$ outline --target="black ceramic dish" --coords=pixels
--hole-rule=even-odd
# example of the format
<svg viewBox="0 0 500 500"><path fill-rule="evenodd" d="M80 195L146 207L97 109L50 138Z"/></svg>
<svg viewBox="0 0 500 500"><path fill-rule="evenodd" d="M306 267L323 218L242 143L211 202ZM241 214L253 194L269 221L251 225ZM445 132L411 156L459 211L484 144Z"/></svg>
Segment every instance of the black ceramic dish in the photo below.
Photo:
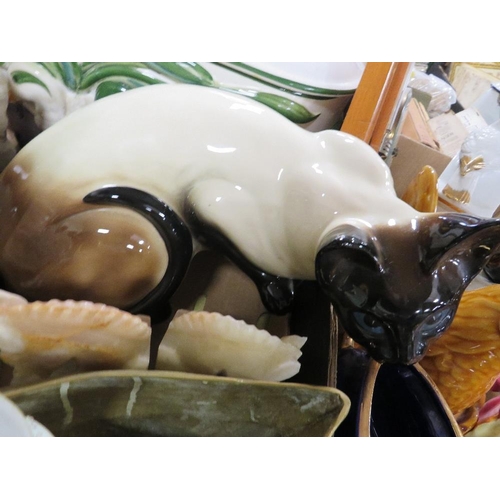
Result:
<svg viewBox="0 0 500 500"><path fill-rule="evenodd" d="M462 437L459 426L437 388L427 374L418 364L410 365L378 363L372 359L363 350L350 347L340 350L338 361L338 369L337 388L346 393L351 400L351 410L337 431L336 436L352 437Z"/></svg>

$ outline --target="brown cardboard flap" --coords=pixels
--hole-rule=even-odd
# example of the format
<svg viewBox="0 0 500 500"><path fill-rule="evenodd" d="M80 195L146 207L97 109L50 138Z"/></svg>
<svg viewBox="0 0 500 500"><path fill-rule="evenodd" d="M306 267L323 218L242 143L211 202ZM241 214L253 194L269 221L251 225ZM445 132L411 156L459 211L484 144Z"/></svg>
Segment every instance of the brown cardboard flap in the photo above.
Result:
<svg viewBox="0 0 500 500"><path fill-rule="evenodd" d="M434 168L439 176L452 159L448 156L443 154L405 136L400 135L397 146L397 155L392 159L391 166L391 170L397 195L401 197L404 193L413 179L420 171L424 166L428 165Z"/></svg>
<svg viewBox="0 0 500 500"><path fill-rule="evenodd" d="M268 315L262 303L256 287L249 277L223 256L211 251L204 251L194 256L187 274L172 300L173 310L182 309L192 310L196 304L201 305L203 310L231 316L238 320L242 320L249 324L258 325L259 319L262 324L262 315L266 315L264 328L272 334L279 336L289 335L288 320L286 316L280 316Z"/></svg>
<svg viewBox="0 0 500 500"><path fill-rule="evenodd" d="M331 310L329 301L314 281L297 284L295 292L295 300L292 313L284 316L271 315L266 312L254 283L239 269L223 256L211 251L204 251L194 257L186 276L172 300L173 309L193 309L197 303L204 310L224 314L257 326L262 325L263 314L266 317L262 327L272 334L280 337L291 334L307 337L307 341L302 349L301 370L292 381L316 385L332 386L335 379L335 372L336 349L335 340L331 335Z"/></svg>

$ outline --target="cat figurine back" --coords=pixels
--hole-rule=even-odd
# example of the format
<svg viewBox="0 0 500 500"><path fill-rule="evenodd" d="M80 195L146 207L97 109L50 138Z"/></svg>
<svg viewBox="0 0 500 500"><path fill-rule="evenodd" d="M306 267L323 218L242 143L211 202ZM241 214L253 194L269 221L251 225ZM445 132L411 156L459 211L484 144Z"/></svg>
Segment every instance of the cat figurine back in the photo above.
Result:
<svg viewBox="0 0 500 500"><path fill-rule="evenodd" d="M0 271L8 288L34 301L55 298L92 300L151 315L156 322L170 315L168 301L183 279L193 255L205 247L219 249L255 281L265 306L273 313L287 313L293 300L293 288L298 280L317 280L335 307L348 333L377 360L412 363L421 359L430 340L443 332L451 321L463 290L485 265L500 243L500 222L455 214L420 214L396 196L389 168L371 147L353 136L334 130L313 133L299 127L266 106L228 92L195 86L166 84L145 87L110 96L75 111L33 139L14 158L0 176Z"/></svg>

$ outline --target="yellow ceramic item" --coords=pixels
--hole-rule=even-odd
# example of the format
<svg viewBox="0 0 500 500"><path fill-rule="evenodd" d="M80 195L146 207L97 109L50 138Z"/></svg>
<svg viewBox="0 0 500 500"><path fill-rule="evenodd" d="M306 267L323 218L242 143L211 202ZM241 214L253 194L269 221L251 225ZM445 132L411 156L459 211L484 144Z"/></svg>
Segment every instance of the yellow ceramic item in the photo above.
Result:
<svg viewBox="0 0 500 500"><path fill-rule="evenodd" d="M438 178L436 171L430 166L426 165L415 177L411 182L401 199L420 212L435 212L437 207L438 199L438 190L437 186Z"/></svg>
<svg viewBox="0 0 500 500"><path fill-rule="evenodd" d="M500 373L500 285L492 285L480 289L468 291L464 293L452 324L444 334L431 345L421 364L437 385L453 413L457 415L477 402L488 392Z"/></svg>

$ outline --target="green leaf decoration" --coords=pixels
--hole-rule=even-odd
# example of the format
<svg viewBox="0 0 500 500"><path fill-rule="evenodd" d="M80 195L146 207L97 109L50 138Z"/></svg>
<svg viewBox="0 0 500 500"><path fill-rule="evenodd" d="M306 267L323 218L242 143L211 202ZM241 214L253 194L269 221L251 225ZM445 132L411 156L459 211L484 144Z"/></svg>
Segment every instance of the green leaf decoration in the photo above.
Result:
<svg viewBox="0 0 500 500"><path fill-rule="evenodd" d="M98 85L96 89L95 100L98 100L104 97L114 94L126 91L135 88L147 85L147 84L141 81L130 78L131 79L115 80L108 80L103 82Z"/></svg>
<svg viewBox="0 0 500 500"><path fill-rule="evenodd" d="M149 62L144 64L149 68L173 79L179 82L195 84L207 86L213 86L214 82L211 74L199 64L194 62Z"/></svg>
<svg viewBox="0 0 500 500"><path fill-rule="evenodd" d="M82 76L79 88L82 89L86 89L99 82L99 81L114 77L121 77L132 78L143 82L146 84L166 83L162 80L151 77L143 73L133 66L128 64L115 64L111 63L104 65L96 65L92 66L82 74Z"/></svg>
<svg viewBox="0 0 500 500"><path fill-rule="evenodd" d="M81 69L77 62L38 62L37 64L49 72L52 76L60 81L68 88L77 92L81 76Z"/></svg>
<svg viewBox="0 0 500 500"><path fill-rule="evenodd" d="M103 63L91 62L81 62L83 63L79 63L80 68L82 72L84 72L88 70L92 67L98 64L102 64Z"/></svg>
<svg viewBox="0 0 500 500"><path fill-rule="evenodd" d="M95 100L146 85L169 83L166 77L171 81L217 88L248 97L265 105L275 110L297 124L305 124L311 122L320 115L311 113L305 106L285 96L264 92L259 92L242 88L224 88L215 82L211 74L201 64L194 62L41 62L35 63L46 70L55 78L62 82L66 87L75 92L86 92L95 87ZM16 83L35 83L43 87L49 92L48 87L36 76L26 71L14 71L11 76ZM230 70L240 69L241 63L235 63Z"/></svg>
<svg viewBox="0 0 500 500"><path fill-rule="evenodd" d="M289 99L278 95L262 92L257 92L253 95L245 93L243 94L277 111L295 123L300 124L310 123L320 115L312 113L302 105Z"/></svg>
<svg viewBox="0 0 500 500"><path fill-rule="evenodd" d="M36 64L40 66L50 73L53 77L58 79L61 80L61 75L60 71L58 67L58 63L52 62L37 62Z"/></svg>
<svg viewBox="0 0 500 500"><path fill-rule="evenodd" d="M289 92L293 94L307 97L313 99L329 99L345 95L350 95L354 94L355 89L343 90L322 88L300 83L295 81L280 77L258 69L250 65L239 62L231 63L213 63L220 66L248 77L276 88L284 92Z"/></svg>
<svg viewBox="0 0 500 500"><path fill-rule="evenodd" d="M15 71L11 73L12 80L18 84L29 83L33 83L41 86L50 94L48 87L39 79L30 73L23 71Z"/></svg>
<svg viewBox="0 0 500 500"><path fill-rule="evenodd" d="M84 63L78 63L79 66L83 74L86 74L97 69L106 68L111 66L117 68L122 67L139 69L148 67L144 63L140 62L86 62Z"/></svg>
<svg viewBox="0 0 500 500"><path fill-rule="evenodd" d="M58 66L60 74L65 85L72 90L76 91L78 89L81 77L81 70L78 64L73 62L59 62Z"/></svg>

